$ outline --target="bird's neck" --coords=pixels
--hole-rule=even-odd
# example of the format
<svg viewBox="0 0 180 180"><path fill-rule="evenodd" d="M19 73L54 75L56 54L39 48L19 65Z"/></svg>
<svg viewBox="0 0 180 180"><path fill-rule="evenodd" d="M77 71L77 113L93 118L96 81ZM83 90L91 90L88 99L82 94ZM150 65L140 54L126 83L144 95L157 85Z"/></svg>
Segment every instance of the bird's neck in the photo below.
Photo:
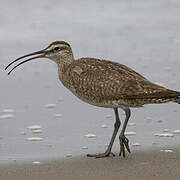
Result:
<svg viewBox="0 0 180 180"><path fill-rule="evenodd" d="M73 54L74 53L70 53L62 56L60 61L59 62L58 64L57 62L58 67L58 71L60 80L62 81L63 77L65 74L65 73L67 70L70 64L75 60Z"/></svg>

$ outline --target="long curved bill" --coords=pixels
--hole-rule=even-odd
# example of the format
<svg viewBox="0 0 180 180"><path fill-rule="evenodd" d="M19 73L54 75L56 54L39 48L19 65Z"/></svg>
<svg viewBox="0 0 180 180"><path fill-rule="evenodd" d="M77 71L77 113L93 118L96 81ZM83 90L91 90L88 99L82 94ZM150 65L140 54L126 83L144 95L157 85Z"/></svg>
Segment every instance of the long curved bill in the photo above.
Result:
<svg viewBox="0 0 180 180"><path fill-rule="evenodd" d="M44 58L45 56L45 50L41 50L41 51L34 52L20 57L16 59L6 66L5 70L7 70L11 65L20 60L26 57L33 56L33 55L42 54L37 56L36 56L23 61L18 64L11 69L8 73L8 75L16 68L22 64L23 64L29 61L39 58Z"/></svg>

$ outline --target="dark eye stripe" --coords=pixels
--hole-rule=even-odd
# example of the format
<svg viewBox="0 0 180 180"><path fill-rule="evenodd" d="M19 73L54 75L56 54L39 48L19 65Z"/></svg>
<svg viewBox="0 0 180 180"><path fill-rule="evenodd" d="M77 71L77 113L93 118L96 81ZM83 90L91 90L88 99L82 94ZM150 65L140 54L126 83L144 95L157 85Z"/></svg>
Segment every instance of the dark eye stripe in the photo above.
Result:
<svg viewBox="0 0 180 180"><path fill-rule="evenodd" d="M61 46L63 47L55 47L54 49L55 51L62 50L68 48L65 46Z"/></svg>
<svg viewBox="0 0 180 180"><path fill-rule="evenodd" d="M54 50L56 51L60 49L59 47L55 47Z"/></svg>
<svg viewBox="0 0 180 180"><path fill-rule="evenodd" d="M59 48L62 49L60 50L67 49L67 46L63 46Z"/></svg>

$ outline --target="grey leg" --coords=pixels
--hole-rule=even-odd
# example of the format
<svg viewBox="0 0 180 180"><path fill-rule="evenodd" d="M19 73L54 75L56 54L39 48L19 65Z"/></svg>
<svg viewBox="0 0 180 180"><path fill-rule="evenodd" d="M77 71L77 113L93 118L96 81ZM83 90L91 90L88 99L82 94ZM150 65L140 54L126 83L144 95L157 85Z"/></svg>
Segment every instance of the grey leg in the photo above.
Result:
<svg viewBox="0 0 180 180"><path fill-rule="evenodd" d="M116 121L114 125L114 129L112 137L107 149L104 153L98 154L87 154L88 157L94 157L98 158L107 157L111 155L115 156L111 151L114 141L118 131L121 124L119 117L118 110L117 108L114 108L115 115L116 119Z"/></svg>
<svg viewBox="0 0 180 180"><path fill-rule="evenodd" d="M123 157L125 157L125 147L130 154L129 141L125 136L124 134L126 129L129 118L130 118L131 112L129 108L130 107L127 107L123 105L121 106L119 107L122 108L125 112L126 116L123 126L122 130L119 137L120 145L120 151L119 155L120 157L122 153Z"/></svg>

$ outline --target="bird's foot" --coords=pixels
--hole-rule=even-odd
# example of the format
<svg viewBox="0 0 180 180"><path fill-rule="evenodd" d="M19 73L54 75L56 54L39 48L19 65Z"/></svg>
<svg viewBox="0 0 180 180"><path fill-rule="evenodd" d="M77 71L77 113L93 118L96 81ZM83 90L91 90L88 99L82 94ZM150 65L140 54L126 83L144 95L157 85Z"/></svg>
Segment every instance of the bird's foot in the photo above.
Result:
<svg viewBox="0 0 180 180"><path fill-rule="evenodd" d="M126 149L130 154L129 141L125 136L124 134L123 134L119 136L120 146L120 151L119 156L123 155L124 158L125 156L125 147Z"/></svg>
<svg viewBox="0 0 180 180"><path fill-rule="evenodd" d="M115 154L110 151L106 151L105 153L97 154L87 154L87 157L93 157L98 158L109 157L111 154L114 158Z"/></svg>

